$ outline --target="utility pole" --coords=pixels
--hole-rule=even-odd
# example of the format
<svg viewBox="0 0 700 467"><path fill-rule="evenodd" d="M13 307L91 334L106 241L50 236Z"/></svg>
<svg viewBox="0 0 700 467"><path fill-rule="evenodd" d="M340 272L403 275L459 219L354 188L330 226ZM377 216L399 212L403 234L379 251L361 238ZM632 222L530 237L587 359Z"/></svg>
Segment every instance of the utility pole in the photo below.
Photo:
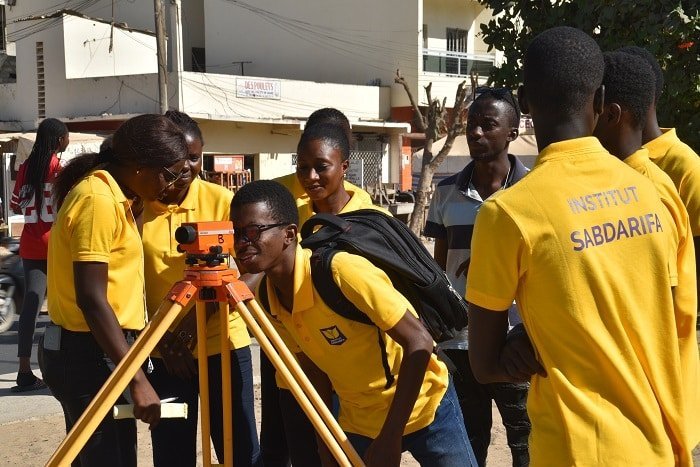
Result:
<svg viewBox="0 0 700 467"><path fill-rule="evenodd" d="M241 76L245 76L244 65L247 64L251 64L254 62L250 61L235 61L230 63L235 64L236 64L240 65L241 69Z"/></svg>
<svg viewBox="0 0 700 467"><path fill-rule="evenodd" d="M162 0L154 0L154 10L157 45L158 77L159 100L160 108L160 113L163 114L168 110L168 96L167 73L167 56L165 18L165 12Z"/></svg>
<svg viewBox="0 0 700 467"><path fill-rule="evenodd" d="M171 41L170 39L173 60L172 69L174 73L176 91L175 94L175 101L172 107L180 111L184 111L182 76L184 68L183 61L182 15L181 0L170 0L170 7L169 11L171 31Z"/></svg>

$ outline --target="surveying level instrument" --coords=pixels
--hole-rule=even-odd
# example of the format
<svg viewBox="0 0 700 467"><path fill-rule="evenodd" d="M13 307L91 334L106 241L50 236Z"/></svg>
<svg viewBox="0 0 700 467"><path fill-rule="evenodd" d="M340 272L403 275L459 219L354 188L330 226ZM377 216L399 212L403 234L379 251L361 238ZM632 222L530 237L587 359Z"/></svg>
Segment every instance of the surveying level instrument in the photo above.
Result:
<svg viewBox="0 0 700 467"><path fill-rule="evenodd" d="M229 311L234 307L290 389L318 433L340 465L356 467L365 465L279 335L245 283L241 281L237 270L229 268L230 254L234 244L233 225L230 221L185 223L176 230L175 237L179 244L178 251L185 253L184 279L175 283L128 352L120 362L47 463L48 467L69 466L105 417L138 370L182 311L194 299L196 303L197 333L197 352L200 394L203 466L212 467L210 439L209 393L206 342L206 302L215 302L219 304L224 434L224 466L233 466L233 430L230 368Z"/></svg>

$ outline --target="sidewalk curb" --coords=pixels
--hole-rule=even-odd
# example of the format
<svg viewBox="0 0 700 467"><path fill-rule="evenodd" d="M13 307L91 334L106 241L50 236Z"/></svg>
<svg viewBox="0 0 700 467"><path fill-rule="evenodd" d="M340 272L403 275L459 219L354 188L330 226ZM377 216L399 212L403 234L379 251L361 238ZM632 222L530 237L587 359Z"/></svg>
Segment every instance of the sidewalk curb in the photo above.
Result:
<svg viewBox="0 0 700 467"><path fill-rule="evenodd" d="M40 419L48 416L63 413L59 403L51 394L48 388L31 392L19 393L14 393L10 391L11 387L15 386L17 372L0 375L0 425L2 425L34 419Z"/></svg>

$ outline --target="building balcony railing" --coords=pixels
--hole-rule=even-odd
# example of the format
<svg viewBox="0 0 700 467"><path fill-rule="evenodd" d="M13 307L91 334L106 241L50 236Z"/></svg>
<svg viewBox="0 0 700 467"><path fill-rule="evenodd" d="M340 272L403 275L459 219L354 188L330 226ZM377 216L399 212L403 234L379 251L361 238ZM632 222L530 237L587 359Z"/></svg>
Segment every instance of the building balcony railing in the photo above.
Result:
<svg viewBox="0 0 700 467"><path fill-rule="evenodd" d="M495 56L491 54L476 54L456 52L434 49L423 49L423 71L426 72L457 76L469 76L472 72L476 73L480 76L488 76L491 70L494 66Z"/></svg>

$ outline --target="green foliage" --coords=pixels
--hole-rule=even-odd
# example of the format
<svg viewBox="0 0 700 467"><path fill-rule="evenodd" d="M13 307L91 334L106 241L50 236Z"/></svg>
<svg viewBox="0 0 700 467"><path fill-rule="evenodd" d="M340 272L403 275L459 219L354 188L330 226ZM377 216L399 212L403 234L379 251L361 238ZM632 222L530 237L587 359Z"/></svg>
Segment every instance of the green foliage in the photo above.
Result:
<svg viewBox="0 0 700 467"><path fill-rule="evenodd" d="M530 40L540 32L551 27L565 25L579 28L594 37L603 50L614 50L622 46L635 45L646 48L656 57L664 71L665 87L657 107L658 120L662 127L676 127L681 138L698 152L700 147L700 3L696 0L510 0L479 0L483 4L492 9L495 17L487 24L482 25L481 32L489 48L504 51L505 61L501 68L493 70L489 80L492 84L516 88L521 82L522 57Z"/></svg>

